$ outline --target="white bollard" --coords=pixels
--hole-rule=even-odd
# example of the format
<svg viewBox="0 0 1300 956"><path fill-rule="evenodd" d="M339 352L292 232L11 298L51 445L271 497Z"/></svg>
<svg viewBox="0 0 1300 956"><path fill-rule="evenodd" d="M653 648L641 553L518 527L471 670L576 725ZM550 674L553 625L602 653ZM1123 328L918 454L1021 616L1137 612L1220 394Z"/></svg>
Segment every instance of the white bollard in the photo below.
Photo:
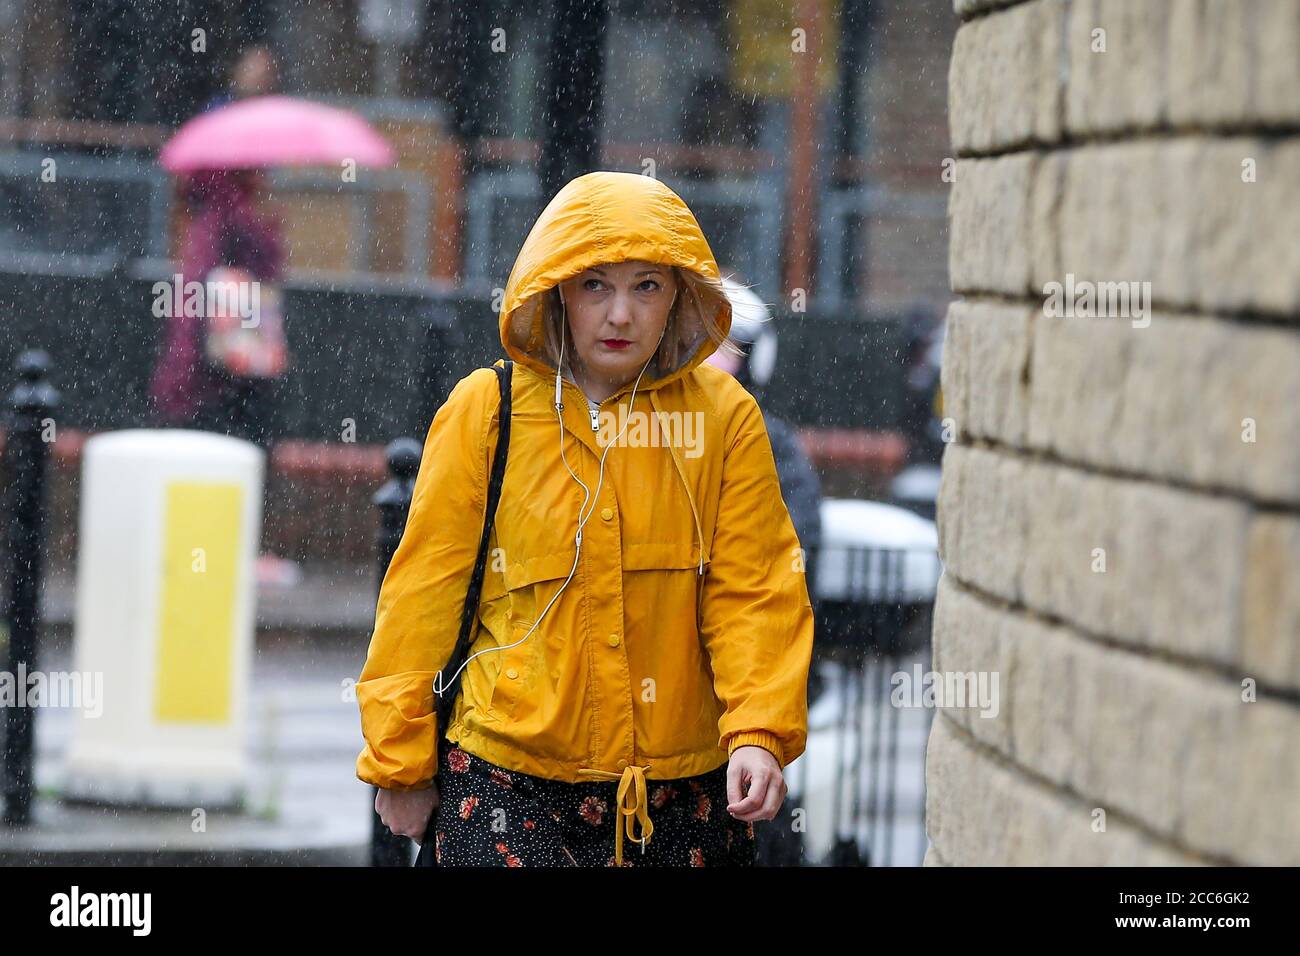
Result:
<svg viewBox="0 0 1300 956"><path fill-rule="evenodd" d="M215 433L174 429L134 429L101 434L86 441L82 462L74 658L77 673L102 674L102 715L76 718L64 766L63 795L71 798L149 806L229 807L240 804L247 794L246 717L255 620L255 561L259 549L265 452L249 442Z"/></svg>

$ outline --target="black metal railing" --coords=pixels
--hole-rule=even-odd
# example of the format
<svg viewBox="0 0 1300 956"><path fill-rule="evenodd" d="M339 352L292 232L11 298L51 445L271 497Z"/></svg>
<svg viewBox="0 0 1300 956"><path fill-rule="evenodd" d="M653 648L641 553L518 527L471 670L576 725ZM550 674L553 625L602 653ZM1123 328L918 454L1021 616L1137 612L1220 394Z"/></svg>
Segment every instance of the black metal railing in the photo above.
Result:
<svg viewBox="0 0 1300 956"><path fill-rule="evenodd" d="M809 577L816 618L808 748L787 772L791 822L800 807L808 819L782 842L789 844L781 854L764 854L760 862L778 865L835 866L918 865L924 854L924 750L934 709L922 708L921 719L910 721L912 739L905 742L900 718L915 709L891 698L891 682L901 674L900 684L914 677L903 669L908 662L928 666L930 625L934 593L941 568L936 550L830 546L809 553ZM895 849L904 829L917 835L919 851L914 858ZM900 756L921 765L910 779L900 775ZM811 724L814 714L832 712L830 724ZM785 825L783 815L765 826Z"/></svg>
<svg viewBox="0 0 1300 956"><path fill-rule="evenodd" d="M50 381L50 361L48 355L39 349L22 352L14 366L19 381L10 393L6 411L3 468L5 493L1 512L5 522L5 577L7 585L3 624L7 627L6 670L11 676L39 671L40 592L43 568L45 515L47 495L46 476L59 394ZM31 821L34 792L34 715L31 707L15 705L4 708L3 748L0 752L0 788L4 802L3 823L8 826L27 826Z"/></svg>
<svg viewBox="0 0 1300 956"><path fill-rule="evenodd" d="M386 447L386 461L389 479L371 498L379 513L379 527L377 543L378 567L378 580L381 584L403 535L422 452L420 443L410 437L396 439ZM395 834L384 824L372 805L370 866L411 866L413 842L409 838ZM378 796L378 788L372 787L372 796Z"/></svg>

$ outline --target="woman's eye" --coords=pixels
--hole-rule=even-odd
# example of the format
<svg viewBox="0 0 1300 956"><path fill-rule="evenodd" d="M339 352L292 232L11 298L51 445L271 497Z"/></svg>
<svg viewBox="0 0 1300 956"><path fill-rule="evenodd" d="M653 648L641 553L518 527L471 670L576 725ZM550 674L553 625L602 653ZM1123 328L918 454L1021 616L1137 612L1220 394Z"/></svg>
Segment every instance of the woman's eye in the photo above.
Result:
<svg viewBox="0 0 1300 956"><path fill-rule="evenodd" d="M656 280L652 279L646 279L640 284L639 288L643 291L652 291L657 290L660 286Z"/></svg>
<svg viewBox="0 0 1300 956"><path fill-rule="evenodd" d="M594 291L602 285L600 279L590 278L584 281L583 286L587 291Z"/></svg>

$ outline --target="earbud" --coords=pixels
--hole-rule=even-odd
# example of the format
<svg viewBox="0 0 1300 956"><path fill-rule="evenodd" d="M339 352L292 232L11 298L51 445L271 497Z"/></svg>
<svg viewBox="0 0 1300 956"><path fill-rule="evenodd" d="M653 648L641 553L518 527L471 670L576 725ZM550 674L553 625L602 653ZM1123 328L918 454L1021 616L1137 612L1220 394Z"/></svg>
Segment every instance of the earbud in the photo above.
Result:
<svg viewBox="0 0 1300 956"><path fill-rule="evenodd" d="M554 405L558 413L563 411L561 372L563 366L565 342L566 338L565 332L567 313L562 286L557 287L562 306L562 314L560 324L561 344L560 361L556 368L555 395Z"/></svg>

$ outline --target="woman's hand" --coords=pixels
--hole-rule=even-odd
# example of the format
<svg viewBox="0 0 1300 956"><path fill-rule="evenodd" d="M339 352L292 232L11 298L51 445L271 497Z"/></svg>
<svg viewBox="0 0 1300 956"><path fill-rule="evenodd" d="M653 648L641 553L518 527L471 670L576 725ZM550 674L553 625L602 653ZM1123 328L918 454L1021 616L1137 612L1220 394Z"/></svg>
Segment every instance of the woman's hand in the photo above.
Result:
<svg viewBox="0 0 1300 956"><path fill-rule="evenodd" d="M411 838L419 845L425 836L430 818L439 801L437 786L435 781L430 788L410 791L396 791L380 789L376 795L375 810L381 820L394 834Z"/></svg>
<svg viewBox="0 0 1300 956"><path fill-rule="evenodd" d="M727 809L737 819L747 821L773 819L784 801L788 788L778 762L772 753L760 746L746 745L737 748L732 754L728 765L727 784L729 802Z"/></svg>

